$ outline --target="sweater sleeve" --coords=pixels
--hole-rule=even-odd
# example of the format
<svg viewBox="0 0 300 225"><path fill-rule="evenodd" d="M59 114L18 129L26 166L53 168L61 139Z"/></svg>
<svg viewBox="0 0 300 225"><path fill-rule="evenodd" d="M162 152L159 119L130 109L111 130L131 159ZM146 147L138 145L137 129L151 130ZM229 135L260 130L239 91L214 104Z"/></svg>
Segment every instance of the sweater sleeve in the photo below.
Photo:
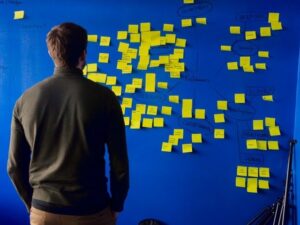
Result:
<svg viewBox="0 0 300 225"><path fill-rule="evenodd" d="M25 204L26 207L29 213L30 210L33 190L29 182L29 169L31 154L30 146L26 140L22 126L18 118L17 119L16 105L13 113L11 125L11 132L9 152L8 160L7 165L7 171L20 197Z"/></svg>
<svg viewBox="0 0 300 225"><path fill-rule="evenodd" d="M111 202L111 207L113 211L119 212L123 210L124 202L126 198L129 187L129 167L127 151L125 129L124 121L122 111L119 103L115 95L113 93L109 104L108 119L107 144L109 156L110 164L110 180Z"/></svg>

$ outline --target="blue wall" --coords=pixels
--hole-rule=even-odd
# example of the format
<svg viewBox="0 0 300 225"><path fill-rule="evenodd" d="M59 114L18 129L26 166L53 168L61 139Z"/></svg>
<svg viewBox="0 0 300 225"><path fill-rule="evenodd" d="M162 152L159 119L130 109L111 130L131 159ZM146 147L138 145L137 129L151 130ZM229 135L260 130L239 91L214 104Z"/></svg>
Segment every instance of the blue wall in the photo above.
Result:
<svg viewBox="0 0 300 225"><path fill-rule="evenodd" d="M258 0L237 2L233 0L221 1L198 1L195 5L189 6L183 5L181 0L169 0L83 1L78 0L50 1L0 1L0 123L1 127L0 144L1 148L0 159L0 224L26 224L29 218L6 174L6 165L11 113L15 101L26 89L52 74L53 66L46 49L45 36L51 27L65 21L72 21L86 27L90 34L107 35L112 37L112 45L106 49L95 43L90 43L88 47L88 63L97 62L99 52L110 52L110 64L99 64L99 72L117 76L119 84L124 87L135 77L144 78L147 71L156 73L158 81L166 81L170 84L168 90L158 89L156 93L146 93L142 90L133 95L125 94L121 97L133 97L134 104L142 103L160 106L165 105L173 106L173 116L158 115L165 118L165 128L127 130L131 175L131 186L124 212L120 216L119 225L134 225L144 218L151 217L157 218L171 225L225 224L238 225L245 224L265 207L274 202L283 192L287 158L288 142L296 134L299 138L299 128L294 126L299 47L299 5L296 0L276 1L271 2ZM177 37L188 39L184 59L186 70L179 79L172 79L161 68L151 68L146 71L134 70L133 74L123 76L116 68L116 61L121 57L117 51L118 43L116 36L117 30L126 30L128 25L142 22L151 22L152 30L162 30L163 23L174 23ZM240 165L262 167L269 167L271 171L270 190L261 191L257 194L247 193L245 189L235 187L236 167ZM228 31L230 25L241 26L242 30L259 30L259 26L266 26L268 12L279 12L283 27L282 31L272 32L272 37L249 41L245 41L242 35L230 35ZM171 153L161 153L161 144L168 139L174 128L181 128L185 130L185 138L180 143L189 143L191 133L203 133L204 144L194 144L194 154L182 154L180 145ZM205 120L185 119L181 118L181 104L176 105L168 102L168 95L178 95L182 98L193 98L194 108L206 108L207 116ZM242 55L249 55L254 62L266 62L268 69L250 74L240 71L228 71L225 64L229 61L237 61ZM261 132L252 132L252 120L268 117L275 117L282 133L280 137L270 138L266 129ZM280 151L250 151L245 148L245 140L251 138L280 141ZM213 115L220 112L216 107L216 100L228 100L229 110L225 112L226 124L214 124ZM194 18L207 17L207 26L195 24L190 28L182 28L179 21L183 18ZM170 53L174 47L170 45L151 50L151 58ZM233 95L238 92L246 93L246 105L238 105L233 102ZM213 135L214 128L225 128L227 137L223 140L214 140ZM25 10L26 15L24 20L16 21L12 20L14 10ZM270 50L270 59L258 59L257 54L258 50ZM219 48L221 44L233 45L233 52L220 52ZM274 102L262 102L261 95L273 94ZM127 110L126 116L130 115L131 110Z"/></svg>

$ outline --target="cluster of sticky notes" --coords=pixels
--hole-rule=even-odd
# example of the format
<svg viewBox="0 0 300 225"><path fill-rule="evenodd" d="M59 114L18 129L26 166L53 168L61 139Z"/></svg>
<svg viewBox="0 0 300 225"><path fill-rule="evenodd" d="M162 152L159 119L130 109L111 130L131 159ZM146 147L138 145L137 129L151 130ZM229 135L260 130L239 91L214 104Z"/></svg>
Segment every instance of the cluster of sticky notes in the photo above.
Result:
<svg viewBox="0 0 300 225"><path fill-rule="evenodd" d="M117 69L121 70L123 74L130 74L134 72L133 64L133 60L137 60L137 70L148 70L149 68L153 68L162 66L166 72L170 73L170 78L180 78L180 74L185 71L185 63L180 61L184 58L184 49L186 46L186 39L178 38L174 32L174 24L163 24L163 32L166 32L165 35L159 30L151 30L151 22L146 22L138 24L129 24L127 30L119 31L118 30L117 39L120 40L118 47L118 50L121 54L121 58L117 62ZM159 55L158 58L154 59L151 58L150 52L152 48L167 45L173 45L176 47L171 54L167 55ZM165 83L162 86L166 89ZM131 44L136 46L132 47L131 48Z"/></svg>
<svg viewBox="0 0 300 225"><path fill-rule="evenodd" d="M278 31L283 29L282 24L282 22L280 20L280 13L276 12L270 12L268 15L268 22L271 26L272 31Z"/></svg>
<svg viewBox="0 0 300 225"><path fill-rule="evenodd" d="M235 186L238 187L243 188L247 188L247 192L250 193L258 193L259 188L260 189L270 189L269 181L270 175L270 169L267 167L261 167L243 166L239 165L238 167L237 165L237 175L235 181Z"/></svg>
<svg viewBox="0 0 300 225"><path fill-rule="evenodd" d="M17 10L19 11L15 11L14 14L14 20L17 20L24 19L25 15L25 11L23 10Z"/></svg>
<svg viewBox="0 0 300 225"><path fill-rule="evenodd" d="M280 136L281 134L280 127L276 125L276 119L273 117L265 117L265 119L256 119L252 120L252 129L255 131L262 131L266 128L268 128L269 134L272 137ZM246 148L249 150L264 150L262 151L271 150L279 150L279 144L278 140L263 140L255 139L251 138L253 139L247 139L246 142Z"/></svg>
<svg viewBox="0 0 300 225"><path fill-rule="evenodd" d="M186 27L192 27L193 25L193 19L189 18L183 18L185 19L181 19L181 27L185 28ZM197 17L196 19L195 17L195 21L197 24L206 25L207 25L207 18L205 17Z"/></svg>
<svg viewBox="0 0 300 225"><path fill-rule="evenodd" d="M168 136L168 141L164 142L162 142L162 145L161 150L164 152L172 152L173 148L174 147L179 145L179 141L184 139L184 129L181 129L177 128L179 129L174 129L172 134ZM203 138L201 133L192 133L190 142L181 144L181 149L182 153L192 153L193 151L193 144L196 144L203 143Z"/></svg>
<svg viewBox="0 0 300 225"><path fill-rule="evenodd" d="M240 67L245 73L254 73L256 69L257 70L265 70L267 69L267 65L265 62L261 62L251 63L251 56L240 56L239 61L240 62L236 61L227 62L227 69L230 70L239 70ZM231 52L231 50L230 46L221 46L221 51L229 51L229 48Z"/></svg>

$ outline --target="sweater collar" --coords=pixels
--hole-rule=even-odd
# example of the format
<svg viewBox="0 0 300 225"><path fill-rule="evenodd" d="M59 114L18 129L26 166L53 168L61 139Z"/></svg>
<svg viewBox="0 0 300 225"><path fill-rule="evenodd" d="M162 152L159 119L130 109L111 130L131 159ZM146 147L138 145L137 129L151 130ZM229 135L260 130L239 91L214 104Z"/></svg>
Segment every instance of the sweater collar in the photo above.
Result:
<svg viewBox="0 0 300 225"><path fill-rule="evenodd" d="M82 70L79 69L74 67L55 67L54 72L54 76L82 76L83 74Z"/></svg>

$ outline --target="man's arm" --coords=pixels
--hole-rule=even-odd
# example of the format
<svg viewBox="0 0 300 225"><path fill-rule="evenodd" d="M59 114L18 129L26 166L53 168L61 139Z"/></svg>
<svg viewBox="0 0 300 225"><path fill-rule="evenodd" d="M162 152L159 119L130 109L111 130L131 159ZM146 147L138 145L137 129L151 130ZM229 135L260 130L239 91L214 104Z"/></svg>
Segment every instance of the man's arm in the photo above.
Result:
<svg viewBox="0 0 300 225"><path fill-rule="evenodd" d="M119 212L123 210L124 201L125 201L129 187L129 168L126 143L125 128L123 116L121 108L116 96L113 95L110 102L110 106L108 122L107 144L108 148L110 164L110 182L112 199L111 206L112 211Z"/></svg>
<svg viewBox="0 0 300 225"><path fill-rule="evenodd" d="M11 133L9 154L7 166L7 170L10 177L16 189L22 200L25 204L29 213L30 210L33 190L29 182L29 168L31 153L30 147L25 137L22 125L18 119L16 114L16 107L15 107L12 118L11 129Z"/></svg>

